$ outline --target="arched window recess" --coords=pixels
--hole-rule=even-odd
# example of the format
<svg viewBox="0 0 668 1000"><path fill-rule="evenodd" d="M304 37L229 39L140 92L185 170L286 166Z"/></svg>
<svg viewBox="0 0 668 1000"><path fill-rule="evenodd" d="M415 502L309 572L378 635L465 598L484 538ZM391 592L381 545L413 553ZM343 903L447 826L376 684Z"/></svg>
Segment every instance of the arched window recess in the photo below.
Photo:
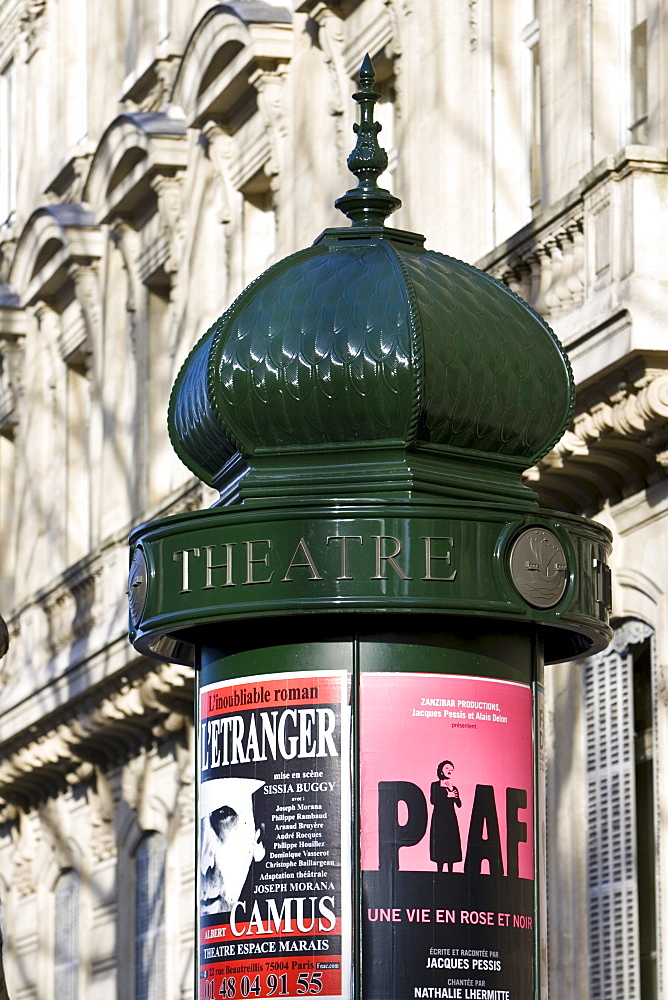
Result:
<svg viewBox="0 0 668 1000"><path fill-rule="evenodd" d="M188 126L200 128L212 118L230 134L234 134L257 109L258 71L271 74L278 72L288 64L292 49L292 15L288 9L261 2L244 3L236 1L216 4L200 20L188 41L174 89L173 102L183 108Z"/></svg>
<svg viewBox="0 0 668 1000"><path fill-rule="evenodd" d="M181 118L161 112L122 113L109 125L96 150L85 186L84 195L100 223L125 224L140 233L137 251L137 276L142 283L154 280L156 276L177 270L182 231L181 186L187 160L186 127Z"/></svg>
<svg viewBox="0 0 668 1000"><path fill-rule="evenodd" d="M96 267L102 252L103 237L91 211L83 204L67 203L42 207L32 213L19 239L11 271L10 278L23 306L34 306L41 302L49 306L59 317L58 347L63 360L74 368L85 370L87 356L91 352L99 300L96 277Z"/></svg>

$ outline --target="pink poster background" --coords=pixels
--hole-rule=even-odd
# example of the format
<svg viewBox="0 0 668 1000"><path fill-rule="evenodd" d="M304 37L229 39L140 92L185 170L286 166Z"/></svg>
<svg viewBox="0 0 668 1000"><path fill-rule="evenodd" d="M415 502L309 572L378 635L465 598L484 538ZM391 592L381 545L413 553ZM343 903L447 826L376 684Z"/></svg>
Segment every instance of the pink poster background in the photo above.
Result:
<svg viewBox="0 0 668 1000"><path fill-rule="evenodd" d="M446 758L454 763L453 781L459 792L461 807L456 810L462 845L462 861L453 865L454 872L463 872L471 812L477 783L494 787L505 873L507 869L506 846L506 787L521 788L527 791L527 808L519 810L518 819L527 824L527 842L519 844L519 877L533 878L533 752L531 688L521 684L455 675L379 673L362 674L360 696L362 870L378 870L378 781L409 781L419 786L426 798L431 823L430 786L437 779L436 766ZM401 871L436 871L436 865L430 858L429 824L422 840L414 846L400 848ZM484 702L500 706L498 711L462 707L461 702ZM423 704L423 700L453 701L455 705ZM405 806L400 802L398 822L405 823ZM440 714L416 716L415 712ZM494 721L494 715L508 721ZM484 861L482 874L489 870Z"/></svg>

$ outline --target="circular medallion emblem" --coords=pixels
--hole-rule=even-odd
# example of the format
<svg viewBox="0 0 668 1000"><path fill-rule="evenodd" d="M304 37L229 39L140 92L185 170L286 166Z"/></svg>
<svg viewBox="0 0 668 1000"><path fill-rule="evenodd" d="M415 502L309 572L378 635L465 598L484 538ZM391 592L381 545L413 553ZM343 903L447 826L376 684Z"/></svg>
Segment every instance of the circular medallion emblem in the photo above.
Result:
<svg viewBox="0 0 668 1000"><path fill-rule="evenodd" d="M129 572L128 587L126 592L128 599L130 616L132 624L135 628L141 619L145 607L147 591L147 563L142 549L136 547L134 552Z"/></svg>
<svg viewBox="0 0 668 1000"><path fill-rule="evenodd" d="M545 609L554 607L563 597L568 581L568 567L565 552L559 540L550 530L534 527L523 531L516 539L510 552L510 570L513 583L524 600L533 607Z"/></svg>

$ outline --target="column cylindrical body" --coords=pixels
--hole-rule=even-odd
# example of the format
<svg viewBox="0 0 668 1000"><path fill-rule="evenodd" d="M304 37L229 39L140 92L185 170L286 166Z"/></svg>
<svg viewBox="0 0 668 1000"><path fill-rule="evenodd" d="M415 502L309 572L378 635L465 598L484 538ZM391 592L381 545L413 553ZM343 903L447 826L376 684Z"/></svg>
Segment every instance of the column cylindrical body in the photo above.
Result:
<svg viewBox="0 0 668 1000"><path fill-rule="evenodd" d="M493 625L437 631L429 620L397 621L397 617L364 621L274 620L261 631L272 644L208 637L199 652L199 941L200 996L351 996L381 998L434 995L476 997L481 989L521 997L537 995L533 958L540 939L538 870L540 805L534 795L539 758L542 643L534 628L504 631ZM232 813L240 795L251 816L240 840Z"/></svg>

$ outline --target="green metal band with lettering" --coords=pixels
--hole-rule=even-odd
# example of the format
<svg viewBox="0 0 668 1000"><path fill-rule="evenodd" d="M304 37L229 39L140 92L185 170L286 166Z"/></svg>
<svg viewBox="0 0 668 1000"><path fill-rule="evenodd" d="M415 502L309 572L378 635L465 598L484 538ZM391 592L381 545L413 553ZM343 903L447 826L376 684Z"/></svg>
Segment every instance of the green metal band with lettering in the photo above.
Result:
<svg viewBox="0 0 668 1000"><path fill-rule="evenodd" d="M318 508L272 511L229 507L174 516L139 527L132 535L134 578L131 571L131 641L141 650L187 661L192 659L192 645L178 633L210 622L309 613L354 612L431 613L486 617L548 626L584 636L583 653L603 648L607 642L607 558L611 540L605 527L577 517L540 512L528 514L426 505L354 505L324 511ZM559 544L565 558L563 592L551 608L535 607L522 596L511 573L510 560L515 539L530 528L545 529ZM546 630L547 659L559 659L574 653L571 645L565 654L556 633Z"/></svg>

